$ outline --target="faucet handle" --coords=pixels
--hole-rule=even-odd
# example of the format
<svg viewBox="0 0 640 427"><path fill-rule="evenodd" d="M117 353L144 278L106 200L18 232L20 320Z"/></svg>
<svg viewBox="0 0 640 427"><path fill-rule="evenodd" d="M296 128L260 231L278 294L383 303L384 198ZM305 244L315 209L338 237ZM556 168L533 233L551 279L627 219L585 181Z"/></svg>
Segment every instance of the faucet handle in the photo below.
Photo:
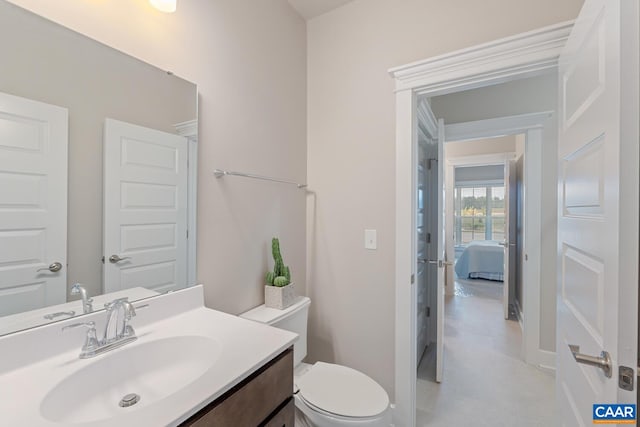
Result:
<svg viewBox="0 0 640 427"><path fill-rule="evenodd" d="M95 329L95 322L93 321L89 321L91 322L86 322L76 323L62 327L62 331L65 331L69 329L73 329L81 327L85 327L89 329L90 332L92 328L94 331Z"/></svg>
<svg viewBox="0 0 640 427"><path fill-rule="evenodd" d="M63 332L69 329L73 329L81 327L84 327L88 329L85 341L81 351L81 355L89 353L95 351L99 346L99 344L95 327L95 321L88 321L90 322L85 322L68 325L62 328Z"/></svg>

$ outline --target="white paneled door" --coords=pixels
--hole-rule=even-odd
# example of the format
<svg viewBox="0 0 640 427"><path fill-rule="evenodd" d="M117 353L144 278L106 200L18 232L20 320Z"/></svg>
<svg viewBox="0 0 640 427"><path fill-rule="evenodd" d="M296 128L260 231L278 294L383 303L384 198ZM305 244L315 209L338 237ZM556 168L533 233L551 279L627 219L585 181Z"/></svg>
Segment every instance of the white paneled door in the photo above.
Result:
<svg viewBox="0 0 640 427"><path fill-rule="evenodd" d="M111 292L140 286L160 292L184 288L187 284L187 246L188 152L187 139L180 136L114 120L108 118L105 123L104 158L104 292Z"/></svg>
<svg viewBox="0 0 640 427"><path fill-rule="evenodd" d="M444 178L444 157L445 127L443 119L438 119L438 126L437 163L437 188L435 200L437 204L437 229L438 233L435 237L437 244L437 265L437 278L436 301L437 310L436 329L436 381L441 382L443 378L444 364L444 336L445 304L445 269L446 265L445 254L445 218L444 197L445 193Z"/></svg>
<svg viewBox="0 0 640 427"><path fill-rule="evenodd" d="M66 302L67 181L68 113L66 109L6 94L0 92L0 316L11 314Z"/></svg>
<svg viewBox="0 0 640 427"><path fill-rule="evenodd" d="M586 0L560 61L559 80L559 183L557 381L557 395L562 426L592 425L593 403L636 403L636 388L624 389L621 384L635 382L637 362L638 256L639 153L638 146L638 18L638 2L629 0ZM601 357L605 351L610 357L609 370L579 362L582 355ZM630 373L621 379L625 367L631 368Z"/></svg>

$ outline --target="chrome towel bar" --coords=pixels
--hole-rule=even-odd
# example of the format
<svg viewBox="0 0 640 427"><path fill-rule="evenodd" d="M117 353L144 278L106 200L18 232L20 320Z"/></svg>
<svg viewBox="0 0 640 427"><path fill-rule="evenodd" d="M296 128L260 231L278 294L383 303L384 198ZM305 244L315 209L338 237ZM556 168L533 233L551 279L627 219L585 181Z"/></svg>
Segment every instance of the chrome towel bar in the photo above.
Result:
<svg viewBox="0 0 640 427"><path fill-rule="evenodd" d="M238 172L227 171L219 169L214 169L214 176L217 178L221 178L228 175L263 180L274 182L282 183L297 186L297 188L302 189L307 187L307 184L302 184L298 183L260 175L250 174Z"/></svg>

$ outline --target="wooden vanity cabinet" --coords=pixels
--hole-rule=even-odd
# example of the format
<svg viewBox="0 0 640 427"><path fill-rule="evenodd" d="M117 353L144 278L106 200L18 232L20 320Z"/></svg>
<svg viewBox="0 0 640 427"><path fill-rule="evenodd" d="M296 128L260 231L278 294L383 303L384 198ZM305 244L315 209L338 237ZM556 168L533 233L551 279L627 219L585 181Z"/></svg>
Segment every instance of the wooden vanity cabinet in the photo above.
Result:
<svg viewBox="0 0 640 427"><path fill-rule="evenodd" d="M289 348L273 359L237 385L184 422L181 426L187 427L294 427L294 403L292 395L293 389L293 349Z"/></svg>

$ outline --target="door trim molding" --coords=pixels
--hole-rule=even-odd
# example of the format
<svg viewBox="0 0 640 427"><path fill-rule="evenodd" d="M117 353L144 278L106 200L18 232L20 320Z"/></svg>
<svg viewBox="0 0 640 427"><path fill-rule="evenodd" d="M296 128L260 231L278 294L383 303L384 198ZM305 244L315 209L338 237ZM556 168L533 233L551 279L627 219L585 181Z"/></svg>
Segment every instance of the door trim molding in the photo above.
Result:
<svg viewBox="0 0 640 427"><path fill-rule="evenodd" d="M524 133L531 129L542 128L544 121L553 116L553 111L540 112L475 121L445 125L445 141L458 141L496 137Z"/></svg>
<svg viewBox="0 0 640 427"><path fill-rule="evenodd" d="M428 94L434 96L501 83L518 78L530 77L556 69L559 55L570 34L574 21L566 21L560 23L437 56L428 59L393 68L388 71L396 81L396 91L417 90L419 94Z"/></svg>
<svg viewBox="0 0 640 427"><path fill-rule="evenodd" d="M185 137L189 141L188 152L188 223L187 228L188 232L187 249L187 287L193 286L197 285L197 185L198 147L198 124L197 120L193 120L176 124L174 126L178 135Z"/></svg>
<svg viewBox="0 0 640 427"><path fill-rule="evenodd" d="M416 409L416 366L411 351L415 346L414 326L415 312L412 308L412 295L416 291L410 280L416 271L413 259L414 196L415 182L412 166L415 162L418 128L417 123L418 95L433 96L492 85L547 72L551 72L557 68L559 55L573 27L573 20L550 26L394 68L389 71L395 80L396 104L396 141L395 146L396 162L395 255L395 400L394 421L396 425L415 425Z"/></svg>

